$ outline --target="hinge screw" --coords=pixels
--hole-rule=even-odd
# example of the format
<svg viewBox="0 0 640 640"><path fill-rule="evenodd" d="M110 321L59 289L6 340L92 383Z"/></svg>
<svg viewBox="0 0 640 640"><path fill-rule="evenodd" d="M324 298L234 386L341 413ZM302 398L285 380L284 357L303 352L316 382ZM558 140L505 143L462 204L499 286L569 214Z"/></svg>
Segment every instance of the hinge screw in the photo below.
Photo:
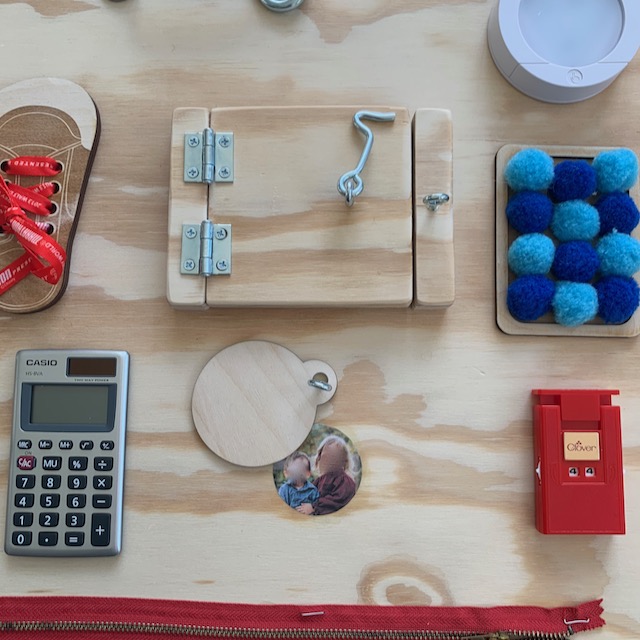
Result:
<svg viewBox="0 0 640 640"><path fill-rule="evenodd" d="M229 147L230 143L230 138L227 136L221 136L218 140L219 145L224 148L225 148Z"/></svg>
<svg viewBox="0 0 640 640"><path fill-rule="evenodd" d="M220 178L224 179L229 178L230 174L230 170L229 167L224 166L219 169L218 174Z"/></svg>
<svg viewBox="0 0 640 640"><path fill-rule="evenodd" d="M216 228L215 235L216 239L220 240L224 240L227 236L227 232L226 229L222 228L218 228L217 230Z"/></svg>
<svg viewBox="0 0 640 640"><path fill-rule="evenodd" d="M183 266L186 271L193 271L195 268L195 261L191 259L188 259L184 261Z"/></svg>
<svg viewBox="0 0 640 640"><path fill-rule="evenodd" d="M186 232L185 230L185 235L188 239L192 239L196 237L197 233L197 231L195 227L187 227Z"/></svg>
<svg viewBox="0 0 640 640"><path fill-rule="evenodd" d="M198 146L199 142L199 138L196 136L190 136L188 139L188 143L190 147L194 147Z"/></svg>
<svg viewBox="0 0 640 640"><path fill-rule="evenodd" d="M227 271L229 267L227 260L221 259L222 260L218 260L216 264L216 268L220 271Z"/></svg>
<svg viewBox="0 0 640 640"><path fill-rule="evenodd" d="M199 173L200 173L198 169L195 167L190 167L187 172L188 177L193 179L194 178L198 177Z"/></svg>

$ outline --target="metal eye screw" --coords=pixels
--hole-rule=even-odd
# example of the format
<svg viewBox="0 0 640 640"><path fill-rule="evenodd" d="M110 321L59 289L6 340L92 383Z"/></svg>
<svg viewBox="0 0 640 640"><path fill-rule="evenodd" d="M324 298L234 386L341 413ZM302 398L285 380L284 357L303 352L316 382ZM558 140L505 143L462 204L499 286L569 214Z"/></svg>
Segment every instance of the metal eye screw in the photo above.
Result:
<svg viewBox="0 0 640 640"><path fill-rule="evenodd" d="M275 12L285 12L290 11L297 8L302 4L304 0L261 0L261 3L266 7Z"/></svg>
<svg viewBox="0 0 640 640"><path fill-rule="evenodd" d="M434 212L438 209L440 205L449 202L450 198L449 194L443 193L435 193L427 195L423 199L423 203L427 206L429 210Z"/></svg>

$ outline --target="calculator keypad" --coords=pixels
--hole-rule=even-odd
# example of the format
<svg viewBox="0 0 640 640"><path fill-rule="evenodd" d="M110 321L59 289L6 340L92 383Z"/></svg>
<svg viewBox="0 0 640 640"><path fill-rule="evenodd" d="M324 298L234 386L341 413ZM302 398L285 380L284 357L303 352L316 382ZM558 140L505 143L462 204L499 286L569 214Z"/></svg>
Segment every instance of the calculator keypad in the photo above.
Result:
<svg viewBox="0 0 640 640"><path fill-rule="evenodd" d="M7 538L13 546L22 548L21 553L32 553L36 555L90 555L105 553L105 548L112 544L115 533L112 529L114 522L113 508L119 498L114 492L118 487L118 478L114 471L117 449L114 440L75 440L66 438L58 440L46 439L35 440L21 439L15 442L13 508L13 515L7 523L11 530Z"/></svg>

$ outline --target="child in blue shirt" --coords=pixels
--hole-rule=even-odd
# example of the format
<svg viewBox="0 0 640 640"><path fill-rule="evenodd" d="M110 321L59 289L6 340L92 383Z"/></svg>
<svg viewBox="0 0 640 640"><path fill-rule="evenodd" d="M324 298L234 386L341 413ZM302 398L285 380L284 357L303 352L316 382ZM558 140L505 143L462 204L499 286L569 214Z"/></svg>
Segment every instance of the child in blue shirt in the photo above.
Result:
<svg viewBox="0 0 640 640"><path fill-rule="evenodd" d="M284 474L287 481L279 488L278 493L284 502L294 509L305 503L313 503L319 499L319 491L309 480L311 473L311 463L309 457L304 453L300 451L296 451L287 458L284 465Z"/></svg>

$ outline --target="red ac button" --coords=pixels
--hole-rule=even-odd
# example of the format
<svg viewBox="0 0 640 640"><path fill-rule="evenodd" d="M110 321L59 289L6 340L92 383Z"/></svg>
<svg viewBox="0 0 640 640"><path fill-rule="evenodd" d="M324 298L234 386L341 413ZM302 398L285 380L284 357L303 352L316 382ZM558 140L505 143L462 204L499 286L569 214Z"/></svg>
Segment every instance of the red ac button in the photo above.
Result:
<svg viewBox="0 0 640 640"><path fill-rule="evenodd" d="M17 459L17 467L22 470L33 470L36 466L36 460L35 456L26 455L24 456L19 456Z"/></svg>

